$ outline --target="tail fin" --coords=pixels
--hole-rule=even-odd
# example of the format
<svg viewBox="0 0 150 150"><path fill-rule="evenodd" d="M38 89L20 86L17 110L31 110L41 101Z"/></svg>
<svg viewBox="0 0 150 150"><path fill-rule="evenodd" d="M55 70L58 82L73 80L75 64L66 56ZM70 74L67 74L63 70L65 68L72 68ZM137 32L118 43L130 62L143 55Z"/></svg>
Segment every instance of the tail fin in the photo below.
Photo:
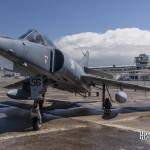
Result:
<svg viewBox="0 0 150 150"><path fill-rule="evenodd" d="M80 62L80 65L83 67L88 67L89 61L89 51L87 51L84 53L82 52L84 56L82 58Z"/></svg>

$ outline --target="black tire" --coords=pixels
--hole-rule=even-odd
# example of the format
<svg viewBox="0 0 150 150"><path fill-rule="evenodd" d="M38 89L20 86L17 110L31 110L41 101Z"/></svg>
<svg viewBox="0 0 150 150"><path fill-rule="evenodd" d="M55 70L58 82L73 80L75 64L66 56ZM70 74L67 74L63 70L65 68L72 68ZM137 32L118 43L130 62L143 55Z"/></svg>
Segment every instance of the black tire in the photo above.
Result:
<svg viewBox="0 0 150 150"><path fill-rule="evenodd" d="M44 101L42 99L40 102L39 100L39 104L40 114L44 113L43 112L43 107Z"/></svg>
<svg viewBox="0 0 150 150"><path fill-rule="evenodd" d="M34 117L32 121L33 130L37 131L38 130L39 130L41 126L40 121L38 117Z"/></svg>

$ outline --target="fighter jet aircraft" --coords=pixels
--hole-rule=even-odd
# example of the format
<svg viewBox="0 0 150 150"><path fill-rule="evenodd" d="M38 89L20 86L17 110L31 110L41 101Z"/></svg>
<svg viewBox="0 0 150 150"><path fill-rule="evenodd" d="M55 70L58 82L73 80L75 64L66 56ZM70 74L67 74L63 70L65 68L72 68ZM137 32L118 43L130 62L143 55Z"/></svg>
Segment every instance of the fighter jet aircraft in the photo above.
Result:
<svg viewBox="0 0 150 150"><path fill-rule="evenodd" d="M110 75L106 73L102 72L97 72L90 69L87 65L88 57L89 56L88 51L80 63L78 63L74 60L68 55L59 49L43 34L36 30L32 29L23 35L18 39L15 39L4 36L0 36L0 55L6 58L14 63L14 70L22 73L27 77L23 80L11 85L7 86L7 88L15 88L21 86L21 88L8 90L7 96L14 99L33 99L33 107L31 111L31 115L33 124L33 130L39 130L42 122L42 118L41 116L44 99L47 87L50 86L59 89L75 93L80 93L78 94L84 95L85 93L90 91L92 86L102 86L101 91L102 89L102 102L106 101L105 100L105 94L107 90L108 92L108 87L112 86L117 87L121 89L119 93L116 94L116 101L123 103L127 101L127 96L122 90L124 88L132 89L136 89L148 91L150 90L150 88L136 85L117 81L112 79Z"/></svg>

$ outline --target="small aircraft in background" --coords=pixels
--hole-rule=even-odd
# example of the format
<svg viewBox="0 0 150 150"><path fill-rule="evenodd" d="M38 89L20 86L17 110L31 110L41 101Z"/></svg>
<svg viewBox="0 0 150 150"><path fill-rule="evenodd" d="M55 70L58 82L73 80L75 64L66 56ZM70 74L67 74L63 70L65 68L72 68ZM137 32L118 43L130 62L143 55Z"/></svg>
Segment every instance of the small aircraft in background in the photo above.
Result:
<svg viewBox="0 0 150 150"><path fill-rule="evenodd" d="M81 63L78 63L74 60L68 55L59 49L44 35L38 31L34 29L30 30L19 38L15 39L8 37L4 36L0 36L0 55L4 57L13 62L14 66L14 71L26 76L26 78L13 84L7 86L6 88L12 88L21 87L21 88L9 90L7 94L9 98L18 99L33 99L34 103L33 102L33 107L31 111L32 120L33 124L33 130L39 130L42 122L42 118L41 115L46 91L48 86L67 91L75 93L84 94L90 91L93 86L102 86L101 91L102 89L102 102L106 101L105 100L105 94L107 90L108 92L108 87L112 86L117 87L122 90L117 94L116 99L119 103L123 103L127 101L127 95L123 92L122 88L135 89L149 91L150 89L149 87L147 87L131 84L113 80L111 75L107 73L100 71L96 71L88 68L87 64L89 53L87 52L82 59Z"/></svg>

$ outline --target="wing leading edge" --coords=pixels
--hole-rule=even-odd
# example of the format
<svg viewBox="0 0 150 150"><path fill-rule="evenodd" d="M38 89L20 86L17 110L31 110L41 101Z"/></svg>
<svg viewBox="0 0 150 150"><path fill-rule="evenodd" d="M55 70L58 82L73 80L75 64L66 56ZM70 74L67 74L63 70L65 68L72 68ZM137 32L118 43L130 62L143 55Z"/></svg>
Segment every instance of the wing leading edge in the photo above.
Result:
<svg viewBox="0 0 150 150"><path fill-rule="evenodd" d="M88 74L89 74L102 77L102 78L107 77L105 78L113 79L113 75L109 73L103 71L97 70L91 69L93 68L84 67L84 71Z"/></svg>
<svg viewBox="0 0 150 150"><path fill-rule="evenodd" d="M104 78L94 76L90 75L85 75L81 77L81 80L86 83L92 86L93 85L101 85L105 84L106 86L121 87L119 88L133 89L137 90L150 91L150 87L147 87L134 84L122 82L116 80Z"/></svg>

